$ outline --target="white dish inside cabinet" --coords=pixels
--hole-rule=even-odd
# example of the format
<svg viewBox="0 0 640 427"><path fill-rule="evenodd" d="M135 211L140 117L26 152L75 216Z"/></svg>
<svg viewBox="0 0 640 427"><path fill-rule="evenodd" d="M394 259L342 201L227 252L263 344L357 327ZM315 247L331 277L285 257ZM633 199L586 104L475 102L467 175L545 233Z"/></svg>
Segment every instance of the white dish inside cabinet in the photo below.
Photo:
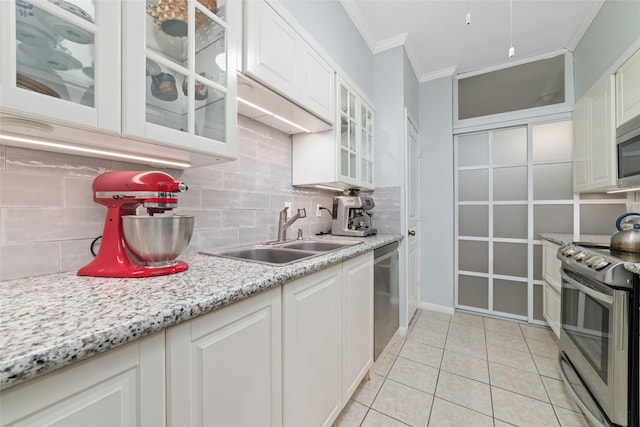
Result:
<svg viewBox="0 0 640 427"><path fill-rule="evenodd" d="M2 69L8 71L2 73L0 84L3 112L24 113L32 117L120 134L120 2L95 2L88 0L11 0L0 2ZM97 63L100 67L100 73L95 72Z"/></svg>

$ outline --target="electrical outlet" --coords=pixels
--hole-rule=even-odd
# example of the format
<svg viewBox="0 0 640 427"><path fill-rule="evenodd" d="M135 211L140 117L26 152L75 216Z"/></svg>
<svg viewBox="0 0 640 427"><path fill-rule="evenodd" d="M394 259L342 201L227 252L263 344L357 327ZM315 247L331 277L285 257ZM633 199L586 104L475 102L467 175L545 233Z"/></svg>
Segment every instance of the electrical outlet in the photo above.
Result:
<svg viewBox="0 0 640 427"><path fill-rule="evenodd" d="M288 208L287 213L287 218L290 219L292 215L292 202L285 202L283 206Z"/></svg>
<svg viewBox="0 0 640 427"><path fill-rule="evenodd" d="M316 217L321 217L321 204L316 204Z"/></svg>

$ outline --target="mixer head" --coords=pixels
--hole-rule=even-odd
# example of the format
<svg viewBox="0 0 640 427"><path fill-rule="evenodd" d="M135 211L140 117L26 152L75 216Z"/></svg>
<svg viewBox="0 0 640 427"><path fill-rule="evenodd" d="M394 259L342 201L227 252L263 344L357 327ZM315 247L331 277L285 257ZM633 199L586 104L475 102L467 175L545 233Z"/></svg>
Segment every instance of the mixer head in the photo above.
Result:
<svg viewBox="0 0 640 427"><path fill-rule="evenodd" d="M94 201L109 207L115 207L133 212L137 206L141 204L148 210L149 214L160 213L177 207L177 193L186 191L187 187L183 182L177 181L169 174L158 171L122 171L118 172L107 172L97 177L94 181L92 188L94 192Z"/></svg>

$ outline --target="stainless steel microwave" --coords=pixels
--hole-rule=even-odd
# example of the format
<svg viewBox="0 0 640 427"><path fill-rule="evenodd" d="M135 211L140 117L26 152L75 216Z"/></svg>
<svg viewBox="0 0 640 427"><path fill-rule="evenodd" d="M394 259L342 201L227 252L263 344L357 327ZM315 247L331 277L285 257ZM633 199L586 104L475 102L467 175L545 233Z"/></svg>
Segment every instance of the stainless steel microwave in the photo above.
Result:
<svg viewBox="0 0 640 427"><path fill-rule="evenodd" d="M618 127L616 131L616 138L618 166L618 188L631 188L640 187L640 115L639 115Z"/></svg>

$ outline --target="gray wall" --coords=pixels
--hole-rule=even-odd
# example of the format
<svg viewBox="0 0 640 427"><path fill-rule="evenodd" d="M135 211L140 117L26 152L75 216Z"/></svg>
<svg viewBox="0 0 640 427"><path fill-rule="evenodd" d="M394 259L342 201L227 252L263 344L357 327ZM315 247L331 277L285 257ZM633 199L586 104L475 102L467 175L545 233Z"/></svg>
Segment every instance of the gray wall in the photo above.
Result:
<svg viewBox="0 0 640 427"><path fill-rule="evenodd" d="M403 186L404 150L404 101L403 96L404 92L403 83L403 47L396 47L375 55L373 62L373 75L374 91L372 100L374 104L375 114L375 186Z"/></svg>
<svg viewBox="0 0 640 427"><path fill-rule="evenodd" d="M419 116L419 84L414 70L404 49L403 52L404 96L404 104L405 106L413 117L413 119L417 121Z"/></svg>
<svg viewBox="0 0 640 427"><path fill-rule="evenodd" d="M339 1L315 0L280 0L280 2L297 21L349 76L371 100L373 94L372 69L373 55L363 39Z"/></svg>
<svg viewBox="0 0 640 427"><path fill-rule="evenodd" d="M421 161L422 217L422 278L421 301L448 307L454 307L454 211L453 188L453 84L452 77L445 77L420 84L419 92L420 110L419 118L420 128L420 137L423 153Z"/></svg>
<svg viewBox="0 0 640 427"><path fill-rule="evenodd" d="M608 0L603 5L574 51L574 72L575 100L580 99L584 94L609 68L615 62L619 59L632 44L640 38L640 0Z"/></svg>

